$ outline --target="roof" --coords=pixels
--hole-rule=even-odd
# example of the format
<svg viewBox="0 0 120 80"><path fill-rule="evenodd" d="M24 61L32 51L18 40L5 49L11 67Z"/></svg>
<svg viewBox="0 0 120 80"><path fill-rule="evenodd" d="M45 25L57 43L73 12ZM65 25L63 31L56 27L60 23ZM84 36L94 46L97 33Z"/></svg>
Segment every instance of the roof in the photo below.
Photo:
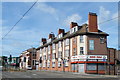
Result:
<svg viewBox="0 0 120 80"><path fill-rule="evenodd" d="M99 32L88 32L87 27L88 29L87 25L88 27L88 24L83 24L82 26L78 26L78 31L74 32L75 33L70 34L70 31L67 32L62 35L64 36L58 39L56 38L50 42L38 47L37 50L39 50L39 49L47 46L53 43L58 43L56 42L61 41L67 38L70 38L74 36L81 35L101 35L108 36L110 35L100 30L97 31Z"/></svg>

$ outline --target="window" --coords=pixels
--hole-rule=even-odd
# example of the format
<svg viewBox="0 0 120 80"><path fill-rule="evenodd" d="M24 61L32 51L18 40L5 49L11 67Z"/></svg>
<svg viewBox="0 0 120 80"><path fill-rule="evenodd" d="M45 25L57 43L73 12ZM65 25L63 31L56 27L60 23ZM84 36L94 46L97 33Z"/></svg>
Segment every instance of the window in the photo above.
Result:
<svg viewBox="0 0 120 80"><path fill-rule="evenodd" d="M55 67L55 62L52 62L52 67Z"/></svg>
<svg viewBox="0 0 120 80"><path fill-rule="evenodd" d="M26 62L26 57L24 57L24 62Z"/></svg>
<svg viewBox="0 0 120 80"><path fill-rule="evenodd" d="M35 66L36 60L33 60L33 66Z"/></svg>
<svg viewBox="0 0 120 80"><path fill-rule="evenodd" d="M33 57L36 57L36 54L33 54Z"/></svg>
<svg viewBox="0 0 120 80"><path fill-rule="evenodd" d="M58 67L61 67L61 61L58 61Z"/></svg>
<svg viewBox="0 0 120 80"><path fill-rule="evenodd" d="M61 41L59 41L58 46L58 48L61 48L62 46Z"/></svg>
<svg viewBox="0 0 120 80"><path fill-rule="evenodd" d="M46 60L46 55L45 56L44 54L43 59Z"/></svg>
<svg viewBox="0 0 120 80"><path fill-rule="evenodd" d="M68 60L64 60L65 66L68 66Z"/></svg>
<svg viewBox="0 0 120 80"><path fill-rule="evenodd" d="M107 65L102 64L98 64L98 70L105 70L105 66Z"/></svg>
<svg viewBox="0 0 120 80"><path fill-rule="evenodd" d="M50 54L48 54L48 60L50 60Z"/></svg>
<svg viewBox="0 0 120 80"><path fill-rule="evenodd" d="M62 58L62 52L60 50L58 53L58 58Z"/></svg>
<svg viewBox="0 0 120 80"><path fill-rule="evenodd" d="M48 53L50 50L50 46L48 46Z"/></svg>
<svg viewBox="0 0 120 80"><path fill-rule="evenodd" d="M79 64L72 64L72 68L71 66L72 70L72 71L76 71L78 69L77 66Z"/></svg>
<svg viewBox="0 0 120 80"><path fill-rule="evenodd" d="M87 70L96 70L97 69L96 64L87 64Z"/></svg>
<svg viewBox="0 0 120 80"><path fill-rule="evenodd" d="M104 37L100 37L100 43L104 43L105 41Z"/></svg>
<svg viewBox="0 0 120 80"><path fill-rule="evenodd" d="M80 43L83 43L83 36L80 36Z"/></svg>
<svg viewBox="0 0 120 80"><path fill-rule="evenodd" d="M74 38L73 41L74 44L76 44L76 38Z"/></svg>
<svg viewBox="0 0 120 80"><path fill-rule="evenodd" d="M52 54L52 59L55 59L55 53Z"/></svg>
<svg viewBox="0 0 120 80"><path fill-rule="evenodd" d="M80 47L80 55L83 55L84 54L84 50L83 47Z"/></svg>
<svg viewBox="0 0 120 80"><path fill-rule="evenodd" d="M46 62L44 60L43 65L43 67L46 67Z"/></svg>
<svg viewBox="0 0 120 80"><path fill-rule="evenodd" d="M55 48L55 44L53 44L52 47L53 51Z"/></svg>
<svg viewBox="0 0 120 80"><path fill-rule="evenodd" d="M89 40L89 50L94 50L94 40Z"/></svg>
<svg viewBox="0 0 120 80"><path fill-rule="evenodd" d="M47 62L47 66L49 69L50 65L50 62Z"/></svg>
<svg viewBox="0 0 120 80"><path fill-rule="evenodd" d="M76 28L74 28L74 33L76 30Z"/></svg>
<svg viewBox="0 0 120 80"><path fill-rule="evenodd" d="M74 48L73 51L73 56L77 55L76 54L76 48Z"/></svg>
<svg viewBox="0 0 120 80"><path fill-rule="evenodd" d="M69 39L66 39L65 43L67 44L65 45L69 45Z"/></svg>
<svg viewBox="0 0 120 80"><path fill-rule="evenodd" d="M65 50L65 57L69 57L69 50Z"/></svg>

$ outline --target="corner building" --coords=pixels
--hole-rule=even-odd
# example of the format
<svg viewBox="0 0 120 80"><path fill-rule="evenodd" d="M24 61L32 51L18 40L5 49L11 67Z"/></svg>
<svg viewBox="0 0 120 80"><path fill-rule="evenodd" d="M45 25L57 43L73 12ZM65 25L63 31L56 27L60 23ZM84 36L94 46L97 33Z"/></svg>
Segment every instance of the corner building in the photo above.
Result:
<svg viewBox="0 0 120 80"><path fill-rule="evenodd" d="M41 39L41 46L37 48L37 56L40 56L36 59L39 63L39 65L37 65L37 69L40 70L46 70L63 71L71 72L88 73L104 74L106 73L107 53L107 38L108 34L98 29L97 21L97 17L96 13L89 13L88 16L88 24L84 24L80 26L76 23L75 22L71 22L70 27L70 31L67 32L66 33L64 29L59 29L58 31L58 35L55 37L53 33L50 33L48 39L44 38Z"/></svg>

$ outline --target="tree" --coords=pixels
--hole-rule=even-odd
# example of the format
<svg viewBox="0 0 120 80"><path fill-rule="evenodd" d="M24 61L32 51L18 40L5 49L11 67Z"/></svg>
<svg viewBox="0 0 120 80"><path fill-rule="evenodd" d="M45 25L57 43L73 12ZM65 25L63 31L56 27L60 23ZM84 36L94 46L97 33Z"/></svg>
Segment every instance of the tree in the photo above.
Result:
<svg viewBox="0 0 120 80"><path fill-rule="evenodd" d="M12 62L12 55L10 55L9 60L9 62Z"/></svg>

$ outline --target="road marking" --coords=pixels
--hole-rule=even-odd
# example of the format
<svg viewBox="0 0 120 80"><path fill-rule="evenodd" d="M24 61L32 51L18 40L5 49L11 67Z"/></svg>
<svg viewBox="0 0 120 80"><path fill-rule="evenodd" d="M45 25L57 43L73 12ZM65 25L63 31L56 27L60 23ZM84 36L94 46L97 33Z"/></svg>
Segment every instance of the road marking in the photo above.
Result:
<svg viewBox="0 0 120 80"><path fill-rule="evenodd" d="M33 74L31 75L35 75L37 74Z"/></svg>

